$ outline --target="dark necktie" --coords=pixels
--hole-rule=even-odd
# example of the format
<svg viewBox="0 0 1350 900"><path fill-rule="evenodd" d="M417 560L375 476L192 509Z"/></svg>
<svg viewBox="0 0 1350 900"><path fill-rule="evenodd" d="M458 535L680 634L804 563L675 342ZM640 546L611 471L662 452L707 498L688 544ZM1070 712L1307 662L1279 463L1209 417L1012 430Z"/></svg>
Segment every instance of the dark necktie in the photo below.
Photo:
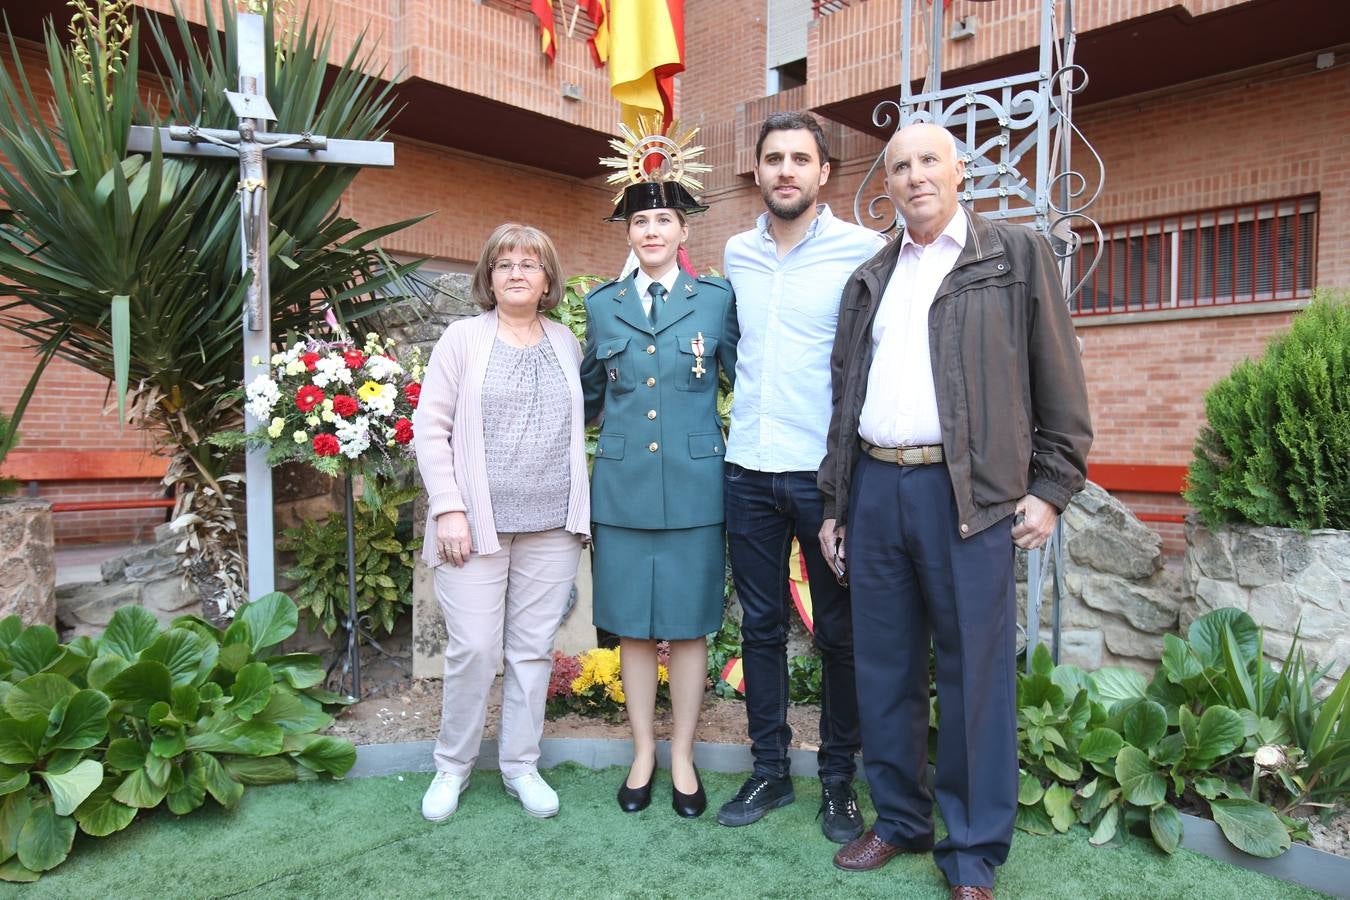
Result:
<svg viewBox="0 0 1350 900"><path fill-rule="evenodd" d="M657 326L659 315L658 310L663 306L665 301L666 289L660 282L654 282L648 287L648 292L651 298L651 302L648 317L653 329Z"/></svg>

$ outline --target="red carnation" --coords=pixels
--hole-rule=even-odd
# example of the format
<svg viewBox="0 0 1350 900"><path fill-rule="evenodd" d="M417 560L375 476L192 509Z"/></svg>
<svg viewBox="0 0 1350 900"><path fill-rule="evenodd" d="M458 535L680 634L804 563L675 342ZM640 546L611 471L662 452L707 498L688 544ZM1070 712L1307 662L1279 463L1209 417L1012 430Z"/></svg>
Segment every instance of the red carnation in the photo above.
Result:
<svg viewBox="0 0 1350 900"><path fill-rule="evenodd" d="M325 394L321 389L313 385L304 385L297 390L295 397L295 404L302 413L308 413L325 399Z"/></svg>
<svg viewBox="0 0 1350 900"><path fill-rule="evenodd" d="M344 351L343 356L347 368L354 370L359 369L367 362L367 356L360 351L353 348Z"/></svg>
<svg viewBox="0 0 1350 900"><path fill-rule="evenodd" d="M319 388L312 385L305 385L297 390L295 401L297 408L303 413L308 413L325 399L325 393Z"/></svg>
<svg viewBox="0 0 1350 900"><path fill-rule="evenodd" d="M320 354L313 352L308 352L300 355L300 360L305 366L307 371L311 372L315 371L317 367L317 363L321 358Z"/></svg>
<svg viewBox="0 0 1350 900"><path fill-rule="evenodd" d="M411 404L412 408L417 409L420 396L420 391L421 387L420 383L414 382L407 384L404 388L404 394Z"/></svg>
<svg viewBox="0 0 1350 900"><path fill-rule="evenodd" d="M355 415L358 411L359 407L358 400L348 395L338 394L333 397L333 411L338 415L344 417L349 417Z"/></svg>
<svg viewBox="0 0 1350 900"><path fill-rule="evenodd" d="M334 435L325 433L314 436L312 444L313 449L317 456L336 456L340 451L340 447L338 439Z"/></svg>
<svg viewBox="0 0 1350 900"><path fill-rule="evenodd" d="M408 418L400 418L395 422L394 439L397 444L407 444L413 439L413 423Z"/></svg>

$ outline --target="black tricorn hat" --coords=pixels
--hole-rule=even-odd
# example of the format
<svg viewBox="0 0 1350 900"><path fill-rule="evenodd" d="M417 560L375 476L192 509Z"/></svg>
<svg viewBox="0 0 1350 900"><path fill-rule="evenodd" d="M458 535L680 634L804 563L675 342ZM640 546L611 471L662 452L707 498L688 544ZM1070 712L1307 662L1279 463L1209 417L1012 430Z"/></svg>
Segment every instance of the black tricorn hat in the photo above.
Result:
<svg viewBox="0 0 1350 900"><path fill-rule="evenodd" d="M633 214L647 210L668 208L680 210L687 214L695 214L705 212L709 207L698 202L683 185L676 181L641 181L627 186L619 200L612 215L606 218L606 221L625 221Z"/></svg>

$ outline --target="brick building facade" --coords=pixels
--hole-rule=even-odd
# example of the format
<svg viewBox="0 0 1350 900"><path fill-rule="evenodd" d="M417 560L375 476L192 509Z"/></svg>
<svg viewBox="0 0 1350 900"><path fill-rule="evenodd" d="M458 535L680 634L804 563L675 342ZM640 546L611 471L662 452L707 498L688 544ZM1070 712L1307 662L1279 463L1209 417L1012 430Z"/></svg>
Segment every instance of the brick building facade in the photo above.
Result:
<svg viewBox="0 0 1350 900"><path fill-rule="evenodd" d="M1173 553L1181 549L1179 516L1186 509L1174 489L1202 421L1204 389L1284 329L1313 286L1350 286L1350 25L1350 17L1337 0L1081 0L1077 5L1078 59L1093 80L1075 107L1075 122L1105 160L1105 191L1090 212L1108 228L1104 267L1078 317L1097 433L1090 461L1095 477L1151 520ZM392 253L430 256L447 270L470 265L493 226L507 219L534 223L553 235L569 272L614 273L623 258L621 229L602 222L611 194L594 164L617 115L603 71L593 69L583 40L565 35L573 4L559 9L559 55L552 66L537 51L537 28L518 0L334 0L337 47L367 27L399 76L404 109L394 128L398 167L362 173L344 201L344 211L368 226L430 210L437 214L387 242ZM876 101L898 95L901 0L832 0L806 22L805 83L768 95L771 17L794 0L686 0L686 73L678 80L677 115L700 130L713 171L703 196L712 208L691 227L690 253L697 267L719 267L726 237L749 226L763 206L750 174L758 124L772 110L813 109L826 121L835 157L822 199L846 217L885 137L869 120ZM147 440L106 413L108 385L73 366L58 361L49 368L23 425L22 451L143 450ZM943 24L973 16L975 37L944 45L947 85L1034 69L1039 0L947 0ZM58 515L59 541L127 539L162 521L162 511ZM44 483L46 497L154 496L156 486L144 481L110 484ZM33 362L11 333L0 331L0 357L7 373L0 402L11 407ZM44 0L11 21L20 37L36 40L38 15L66 16L59 2ZM35 88L45 87L36 43L24 57ZM168 0L145 0L147 12L165 14ZM919 51L912 76L919 78L928 62ZM201 0L183 6L200 18Z"/></svg>

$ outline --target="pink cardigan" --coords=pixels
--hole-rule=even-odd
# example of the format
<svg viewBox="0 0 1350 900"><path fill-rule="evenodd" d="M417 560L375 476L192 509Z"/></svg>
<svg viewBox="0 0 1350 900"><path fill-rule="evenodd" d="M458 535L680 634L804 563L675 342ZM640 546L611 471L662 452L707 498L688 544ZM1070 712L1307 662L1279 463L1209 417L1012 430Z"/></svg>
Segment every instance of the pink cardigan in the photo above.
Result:
<svg viewBox="0 0 1350 900"><path fill-rule="evenodd" d="M435 518L445 512L464 511L469 519L473 551L487 555L500 549L490 501L483 429L482 393L489 356L497 333L498 317L494 310L452 323L435 346L423 381L419 404L414 416L414 442L419 469L428 494L428 516L422 561L433 568L441 563L435 548ZM543 318L543 328L565 375L571 400L570 483L566 530L587 537L590 532L589 488L583 434L583 403L579 375L581 348L567 327Z"/></svg>

